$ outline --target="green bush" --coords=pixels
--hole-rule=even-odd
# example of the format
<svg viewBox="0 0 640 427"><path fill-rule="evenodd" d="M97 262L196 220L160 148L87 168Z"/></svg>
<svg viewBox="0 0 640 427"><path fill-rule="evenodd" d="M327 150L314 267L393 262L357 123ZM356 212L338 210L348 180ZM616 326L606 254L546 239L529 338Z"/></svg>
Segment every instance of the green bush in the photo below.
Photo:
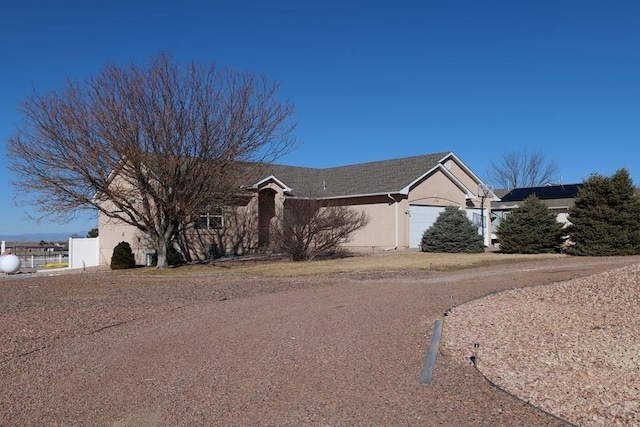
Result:
<svg viewBox="0 0 640 427"><path fill-rule="evenodd" d="M469 253L479 253L484 252L484 245L476 227L467 216L465 212L454 206L447 206L444 211L440 213L435 222L429 229L424 232L421 242L421 248L423 252Z"/></svg>
<svg viewBox="0 0 640 427"><path fill-rule="evenodd" d="M167 249L167 259L168 265L172 266L179 265L183 263L183 261L179 252L172 244ZM157 259L158 261L157 250L152 257L152 266L157 266Z"/></svg>
<svg viewBox="0 0 640 427"><path fill-rule="evenodd" d="M112 256L110 265L111 269L128 269L136 267L135 258L129 243L122 241L115 247Z"/></svg>
<svg viewBox="0 0 640 427"><path fill-rule="evenodd" d="M169 265L178 265L182 264L182 259L180 254L178 250L172 245L168 247L167 252L167 260Z"/></svg>
<svg viewBox="0 0 640 427"><path fill-rule="evenodd" d="M634 186L627 169L619 169L612 177L593 174L586 180L574 201L574 205L570 209L568 219L572 225L568 226L570 245L566 251L572 255L585 256L612 256L635 255L640 254L640 198L634 193Z"/></svg>
<svg viewBox="0 0 640 427"><path fill-rule="evenodd" d="M501 222L496 232L500 245L500 250L505 253L520 253L525 254L548 253L558 253L562 251L564 230L562 224L558 222L554 213L549 210L548 206L533 195L525 199L521 206L510 212Z"/></svg>

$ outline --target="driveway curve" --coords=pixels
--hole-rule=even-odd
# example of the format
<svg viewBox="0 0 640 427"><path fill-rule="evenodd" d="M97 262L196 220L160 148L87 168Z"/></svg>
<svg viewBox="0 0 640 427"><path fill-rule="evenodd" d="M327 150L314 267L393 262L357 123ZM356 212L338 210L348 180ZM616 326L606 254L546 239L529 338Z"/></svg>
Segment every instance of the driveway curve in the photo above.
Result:
<svg viewBox="0 0 640 427"><path fill-rule="evenodd" d="M473 366L464 366L447 353L439 353L431 384L419 384L422 366L434 324L453 300L455 305L502 290L566 280L640 262L640 257L563 258L522 262L443 272L425 271L348 274L276 279L229 274L191 276L140 277L109 272L51 276L5 277L0 282L0 343L4 349L0 366L0 425L14 426L364 426L559 426L565 423L493 387Z"/></svg>

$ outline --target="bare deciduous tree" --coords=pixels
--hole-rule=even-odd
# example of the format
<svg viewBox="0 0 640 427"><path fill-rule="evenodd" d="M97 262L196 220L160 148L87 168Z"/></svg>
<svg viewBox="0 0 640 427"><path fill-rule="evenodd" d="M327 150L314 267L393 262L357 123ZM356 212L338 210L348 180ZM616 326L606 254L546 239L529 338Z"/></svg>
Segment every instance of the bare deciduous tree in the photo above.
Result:
<svg viewBox="0 0 640 427"><path fill-rule="evenodd" d="M486 181L491 183L495 186L510 189L521 187L530 187L542 185L555 181L558 176L558 165L553 161L548 161L542 153L538 151L534 152L528 152L525 148L519 151L506 152L497 160L491 160L490 169L486 171L487 177Z"/></svg>
<svg viewBox="0 0 640 427"><path fill-rule="evenodd" d="M167 249L177 230L204 202L220 204L237 190L243 178L240 170L248 172L247 164L259 165L271 162L296 145L291 135L295 125L292 121L293 105L278 99L279 86L265 78L249 73L217 68L214 64L180 64L162 52L143 66L120 67L114 64L106 65L98 75L83 82L68 82L62 90L43 95L34 94L23 103L24 125L7 141L10 165L18 195L16 203L33 206L42 214L64 222L83 209L97 210L109 217L137 227L157 248L159 268L166 266Z"/></svg>
<svg viewBox="0 0 640 427"><path fill-rule="evenodd" d="M323 206L322 200L308 199L291 199L287 200L282 223L275 228L274 239L278 244L283 252L290 256L292 260L297 261L307 260L336 249L340 243L347 241L354 232L366 226L368 222L368 217L364 211L344 206Z"/></svg>
<svg viewBox="0 0 640 427"><path fill-rule="evenodd" d="M177 240L182 253L187 261L200 261L217 257L228 253L236 255L243 255L257 248L258 210L249 206L250 198L238 198L220 208L220 226L206 227L198 227L198 221L194 218L187 227L180 227ZM205 207L202 212L214 212L217 208Z"/></svg>

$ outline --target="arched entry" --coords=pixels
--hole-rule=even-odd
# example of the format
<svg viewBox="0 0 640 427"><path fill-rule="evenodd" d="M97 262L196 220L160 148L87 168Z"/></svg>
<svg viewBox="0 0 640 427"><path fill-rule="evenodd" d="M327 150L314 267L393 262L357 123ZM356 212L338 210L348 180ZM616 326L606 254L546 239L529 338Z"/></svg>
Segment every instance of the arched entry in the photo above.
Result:
<svg viewBox="0 0 640 427"><path fill-rule="evenodd" d="M266 189L261 191L260 190L258 202L258 214L259 218L258 225L258 247L262 248L270 246L271 223L276 214L275 201L276 192L270 189Z"/></svg>

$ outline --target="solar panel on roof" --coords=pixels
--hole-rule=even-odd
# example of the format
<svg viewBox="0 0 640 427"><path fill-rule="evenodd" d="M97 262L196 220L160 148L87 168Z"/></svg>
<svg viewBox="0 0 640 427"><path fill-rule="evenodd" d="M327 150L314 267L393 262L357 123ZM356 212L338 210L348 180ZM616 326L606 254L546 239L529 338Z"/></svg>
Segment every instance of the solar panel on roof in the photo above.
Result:
<svg viewBox="0 0 640 427"><path fill-rule="evenodd" d="M575 198L582 184L570 184L568 185L557 185L536 187L520 188L515 189L504 195L501 199L503 202L516 201L521 201L534 194L541 200L554 199Z"/></svg>

